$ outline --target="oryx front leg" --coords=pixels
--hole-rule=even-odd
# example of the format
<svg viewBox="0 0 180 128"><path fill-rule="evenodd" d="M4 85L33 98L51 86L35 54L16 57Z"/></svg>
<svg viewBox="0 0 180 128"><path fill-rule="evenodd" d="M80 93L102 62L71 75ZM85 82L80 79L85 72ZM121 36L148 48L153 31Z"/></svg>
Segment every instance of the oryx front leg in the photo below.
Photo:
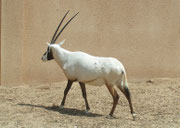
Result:
<svg viewBox="0 0 180 128"><path fill-rule="evenodd" d="M83 97L85 101L86 107L86 113L89 113L87 112L91 109L90 108L88 104L86 91L85 84L81 82L79 82L79 83L81 87Z"/></svg>
<svg viewBox="0 0 180 128"><path fill-rule="evenodd" d="M69 80L68 81L67 85L64 91L64 96L60 106L60 108L63 108L65 103L66 97L72 85L73 81Z"/></svg>
<svg viewBox="0 0 180 128"><path fill-rule="evenodd" d="M113 105L111 111L109 115L112 117L114 112L119 99L119 95L118 94L114 88L113 85L107 84L106 85L106 86L111 94L113 98Z"/></svg>

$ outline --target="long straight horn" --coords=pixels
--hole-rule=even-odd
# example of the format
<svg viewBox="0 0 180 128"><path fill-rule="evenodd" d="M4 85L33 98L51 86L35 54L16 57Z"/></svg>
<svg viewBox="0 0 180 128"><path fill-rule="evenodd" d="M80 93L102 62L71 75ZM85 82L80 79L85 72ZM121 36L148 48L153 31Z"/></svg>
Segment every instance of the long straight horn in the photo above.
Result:
<svg viewBox="0 0 180 128"><path fill-rule="evenodd" d="M57 39L62 32L65 28L70 22L79 12L75 14L64 26L58 34L54 40L53 43L55 43Z"/></svg>
<svg viewBox="0 0 180 128"><path fill-rule="evenodd" d="M68 10L61 21L60 22L53 36L51 40L51 45L53 42L55 41L53 41L60 27L66 16L69 12L71 10Z"/></svg>

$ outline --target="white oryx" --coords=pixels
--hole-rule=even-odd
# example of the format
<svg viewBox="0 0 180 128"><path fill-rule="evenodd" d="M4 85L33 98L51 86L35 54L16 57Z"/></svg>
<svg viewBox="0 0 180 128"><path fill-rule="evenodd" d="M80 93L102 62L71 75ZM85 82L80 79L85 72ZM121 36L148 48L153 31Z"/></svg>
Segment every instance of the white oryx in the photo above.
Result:
<svg viewBox="0 0 180 128"><path fill-rule="evenodd" d="M63 40L60 44L55 44L56 41L59 36L64 29L69 23L78 13L71 18L60 31L57 35L58 30L69 11L68 11L63 18L59 24L52 38L51 42L48 46L47 50L44 54L42 58L43 62L54 59L57 63L62 69L64 73L68 80L67 86L65 90L64 91L64 96L62 101L60 107L64 106L67 94L71 87L73 82L77 81L80 85L82 90L83 97L85 101L86 107L86 111L90 110L90 108L88 104L86 93L85 83L89 84L90 85L97 85L97 86L105 84L111 94L113 98L113 106L109 115L113 117L113 114L119 99L119 95L118 94L114 88L114 84L115 85L120 89L127 99L129 103L131 112L134 120L135 118L135 113L134 113L131 101L130 93L128 87L128 86L125 69L123 65L117 59L108 57L99 57L93 56L83 52L72 52L65 49L60 46L65 42Z"/></svg>

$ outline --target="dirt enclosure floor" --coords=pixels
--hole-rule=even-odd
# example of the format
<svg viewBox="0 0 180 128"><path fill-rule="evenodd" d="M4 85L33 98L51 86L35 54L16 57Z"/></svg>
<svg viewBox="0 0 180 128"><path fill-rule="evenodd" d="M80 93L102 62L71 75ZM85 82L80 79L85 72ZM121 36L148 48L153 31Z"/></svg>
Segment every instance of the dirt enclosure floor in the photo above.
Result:
<svg viewBox="0 0 180 128"><path fill-rule="evenodd" d="M135 111L137 115L136 121L133 121L129 110L129 106L127 101L121 92L117 89L116 89L120 95L120 99L114 114L115 118L111 119L106 117L109 113L112 106L112 98L105 86L98 87L96 86L86 86L89 104L91 109L89 114L84 113L85 104L81 94L80 86L76 83L74 83L67 97L65 107L64 109L58 109L57 105L58 106L62 100L64 88L66 87L66 82L51 84L31 86L26 85L14 86L10 87L4 86L0 86L0 128L57 128L61 127L68 128L98 128L102 127L111 128L174 128L180 128L180 79L153 79L148 81L139 83L129 83L129 87L132 95L132 99Z"/></svg>

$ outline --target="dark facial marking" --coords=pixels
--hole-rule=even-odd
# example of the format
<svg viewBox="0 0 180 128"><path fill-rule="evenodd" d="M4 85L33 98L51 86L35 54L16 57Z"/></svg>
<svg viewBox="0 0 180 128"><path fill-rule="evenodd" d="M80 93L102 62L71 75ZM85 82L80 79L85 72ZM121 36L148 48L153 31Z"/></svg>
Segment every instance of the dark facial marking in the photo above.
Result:
<svg viewBox="0 0 180 128"><path fill-rule="evenodd" d="M50 60L54 59L51 48L50 51L48 46L47 52L48 52L47 56L47 60Z"/></svg>
<svg viewBox="0 0 180 128"><path fill-rule="evenodd" d="M45 51L44 55L48 54L47 55L47 60L51 60L54 59L52 52L51 48L50 50L48 46L46 53Z"/></svg>

